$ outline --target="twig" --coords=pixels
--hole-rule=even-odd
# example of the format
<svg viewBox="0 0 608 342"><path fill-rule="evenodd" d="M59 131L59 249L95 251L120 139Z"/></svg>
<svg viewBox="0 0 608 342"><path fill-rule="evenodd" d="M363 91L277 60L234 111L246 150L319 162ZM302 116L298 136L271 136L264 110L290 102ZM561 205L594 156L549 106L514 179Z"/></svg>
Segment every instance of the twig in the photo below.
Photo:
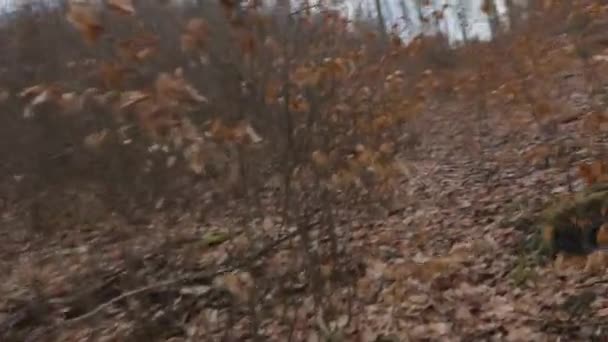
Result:
<svg viewBox="0 0 608 342"><path fill-rule="evenodd" d="M575 287L578 289L591 287L597 285L603 284L607 284L608 283L608 279L599 279L591 282L580 284L579 284Z"/></svg>
<svg viewBox="0 0 608 342"><path fill-rule="evenodd" d="M201 272L187 274L177 278L163 281L147 285L121 294L99 305L90 311L80 316L60 322L59 325L67 325L77 323L85 320L94 316L102 311L123 300L155 289L166 287L192 280L203 278L213 278L219 275L227 273L242 267L250 262L263 256L282 243L294 237L299 233L299 228L281 237L265 246L248 258L234 266L218 270L214 272L209 272L205 271Z"/></svg>
<svg viewBox="0 0 608 342"><path fill-rule="evenodd" d="M198 273L194 274L189 274L173 279L155 283L129 291L113 298L108 301L101 304L94 309L80 316L60 322L61 325L78 323L87 319L110 307L120 301L136 295L144 293L148 291L173 285L189 280L205 276L203 273ZM228 270L221 270L207 276L213 277L223 273L228 272Z"/></svg>

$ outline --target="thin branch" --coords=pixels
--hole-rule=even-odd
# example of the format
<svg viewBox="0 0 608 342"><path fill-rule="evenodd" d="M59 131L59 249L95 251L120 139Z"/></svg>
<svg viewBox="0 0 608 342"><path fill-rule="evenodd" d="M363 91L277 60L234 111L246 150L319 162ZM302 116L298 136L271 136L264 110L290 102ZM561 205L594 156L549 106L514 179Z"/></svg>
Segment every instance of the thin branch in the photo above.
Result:
<svg viewBox="0 0 608 342"><path fill-rule="evenodd" d="M203 278L213 278L240 268L249 263L267 254L280 244L294 237L300 233L297 229L293 231L265 246L248 258L234 266L221 269L214 272L205 271L187 274L177 278L154 283L121 294L99 305L90 311L80 316L60 322L58 325L67 325L81 322L96 315L102 311L123 300L128 298L154 290L179 284L185 282Z"/></svg>

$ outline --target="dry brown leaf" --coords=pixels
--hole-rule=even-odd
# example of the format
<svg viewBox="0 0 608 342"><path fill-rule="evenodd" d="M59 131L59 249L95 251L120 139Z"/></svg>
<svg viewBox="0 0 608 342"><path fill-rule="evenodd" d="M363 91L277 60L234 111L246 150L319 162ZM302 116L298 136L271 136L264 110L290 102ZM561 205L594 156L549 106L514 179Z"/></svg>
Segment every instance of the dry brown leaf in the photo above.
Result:
<svg viewBox="0 0 608 342"><path fill-rule="evenodd" d="M299 66L294 72L291 77L292 81L293 82L300 87L311 86L315 86L319 81L320 77L320 73L312 68L303 66Z"/></svg>
<svg viewBox="0 0 608 342"><path fill-rule="evenodd" d="M525 327L510 328L507 336L506 337L506 341L513 342L522 342L543 341L543 335L539 332L536 331L530 327L524 326Z"/></svg>
<svg viewBox="0 0 608 342"><path fill-rule="evenodd" d="M245 129L247 135L252 143L257 144L262 142L264 140L263 139L254 129L250 124L246 124Z"/></svg>
<svg viewBox="0 0 608 342"><path fill-rule="evenodd" d="M96 42L103 33L104 29L99 18L99 11L93 4L86 2L77 2L72 1L69 4L67 19L75 28L79 30L84 37L86 42L91 43Z"/></svg>
<svg viewBox="0 0 608 342"><path fill-rule="evenodd" d="M191 86L183 76L183 70L179 68L174 71L174 74L166 73L159 73L155 82L156 98L164 105L168 107L178 106L181 103L192 101L199 103L206 103L207 99Z"/></svg>
<svg viewBox="0 0 608 342"><path fill-rule="evenodd" d="M435 334L433 335L442 336L446 335L450 333L452 324L451 323L441 322L434 322L436 323L432 323L428 324L428 326L429 330L433 332Z"/></svg>
<svg viewBox="0 0 608 342"><path fill-rule="evenodd" d="M596 160L589 163L582 163L578 165L578 173L581 178L589 185L602 181L608 180L608 166L605 161L600 160Z"/></svg>
<svg viewBox="0 0 608 342"><path fill-rule="evenodd" d="M150 95L146 93L139 91L128 91L121 94L120 103L120 109L126 109L137 104L138 103L142 101L150 99Z"/></svg>
<svg viewBox="0 0 608 342"><path fill-rule="evenodd" d="M329 160L327 155L321 151L317 150L312 153L311 158L316 167L323 168L324 168L328 166Z"/></svg>
<svg viewBox="0 0 608 342"><path fill-rule="evenodd" d="M56 102L59 96L59 95L56 89L50 88L52 87L47 87L34 97L30 103L28 104L33 107L46 103Z"/></svg>
<svg viewBox="0 0 608 342"><path fill-rule="evenodd" d="M79 95L74 92L69 92L71 93L66 93L62 94L60 98L57 101L61 109L64 114L75 114L80 112L84 107L84 101L81 95Z"/></svg>
<svg viewBox="0 0 608 342"><path fill-rule="evenodd" d="M608 307L607 307L600 309L596 312L596 316L604 318L604 317L608 317Z"/></svg>
<svg viewBox="0 0 608 342"><path fill-rule="evenodd" d="M21 98L28 98L33 96L37 96L47 89L47 85L37 84L39 85L32 86L25 89L21 91L18 95Z"/></svg>
<svg viewBox="0 0 608 342"><path fill-rule="evenodd" d="M188 21L185 27L184 31L180 36L181 48L183 52L201 52L206 46L208 38L209 31L208 26L205 20L201 18L193 18Z"/></svg>
<svg viewBox="0 0 608 342"><path fill-rule="evenodd" d="M231 293L237 299L242 303L247 302L250 298L250 291L254 284L251 275L247 272L235 272L233 273L229 273L215 279L214 281L214 285L225 289Z"/></svg>
<svg viewBox="0 0 608 342"><path fill-rule="evenodd" d="M584 271L591 274L598 274L596 275L604 274L608 268L608 256L605 251L596 251L588 256L586 262L585 266Z"/></svg>
<svg viewBox="0 0 608 342"><path fill-rule="evenodd" d="M138 58L136 59L143 60L147 59L150 57L156 52L156 49L152 47L145 47L137 52L135 56Z"/></svg>
<svg viewBox="0 0 608 342"><path fill-rule="evenodd" d="M107 5L108 3L109 8L121 14L132 15L136 14L135 13L135 9L132 0L107 0Z"/></svg>
<svg viewBox="0 0 608 342"><path fill-rule="evenodd" d="M109 132L105 129L98 132L95 132L88 135L84 138L84 146L90 149L96 150L97 149L102 145L106 138Z"/></svg>
<svg viewBox="0 0 608 342"><path fill-rule="evenodd" d="M183 150L183 154L184 158L187 162L189 169L196 174L204 174L205 168L205 161L201 151L200 143L195 143L190 145Z"/></svg>

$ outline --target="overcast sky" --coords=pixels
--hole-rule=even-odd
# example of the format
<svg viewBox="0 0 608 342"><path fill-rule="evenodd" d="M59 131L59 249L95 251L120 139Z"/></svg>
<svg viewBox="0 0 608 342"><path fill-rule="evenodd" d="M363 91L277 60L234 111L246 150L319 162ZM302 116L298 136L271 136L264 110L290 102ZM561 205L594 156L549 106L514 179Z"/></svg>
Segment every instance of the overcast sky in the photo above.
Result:
<svg viewBox="0 0 608 342"><path fill-rule="evenodd" d="M457 10L463 7L470 21L470 26L468 34L469 37L478 37L482 39L486 39L490 37L490 32L487 17L481 10L482 0L434 0L430 1L435 5L435 8L440 8L445 4L449 6L445 13L445 22L442 26L442 32L447 26L451 40L458 40L462 38L461 31L457 19ZM392 22L401 22L402 12L400 4L400 0L381 0L387 21ZM374 9L374 0L347 0L344 6L349 13L353 13L360 2L365 7ZM498 12L503 16L506 12L506 8L503 0L495 0ZM410 13L415 13L414 0L405 0L406 5Z"/></svg>
<svg viewBox="0 0 608 342"><path fill-rule="evenodd" d="M490 34L487 18L481 11L481 4L483 0L430 0L438 8L445 4L450 6L445 13L445 22L442 26L443 31L448 28L451 40L458 40L462 38L457 19L456 13L456 9L462 6L466 7L466 12L470 21L469 37L478 37L482 39L488 38ZM384 13L388 23L401 22L402 12L400 4L400 0L380 0L383 5ZM366 8L371 9L375 11L374 0L345 0L342 9L352 15L359 4ZM32 2L53 2L53 0L0 0L0 8L10 11L17 4ZM414 0L404 0L410 13L415 13L414 4ZM497 9L501 13L505 12L504 0L495 0L497 5ZM300 1L297 0L291 0L296 4Z"/></svg>

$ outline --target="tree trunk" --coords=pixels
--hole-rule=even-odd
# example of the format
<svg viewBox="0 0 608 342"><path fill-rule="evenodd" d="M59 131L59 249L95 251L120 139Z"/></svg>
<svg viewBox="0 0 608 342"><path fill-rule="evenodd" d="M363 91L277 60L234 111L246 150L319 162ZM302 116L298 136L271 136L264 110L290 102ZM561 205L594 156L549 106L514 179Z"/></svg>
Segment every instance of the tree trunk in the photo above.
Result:
<svg viewBox="0 0 608 342"><path fill-rule="evenodd" d="M516 3L518 1L510 0L505 0L505 3L507 10L509 21L509 29L512 30L519 26L520 21L521 23L523 9L521 5Z"/></svg>
<svg viewBox="0 0 608 342"><path fill-rule="evenodd" d="M488 21L490 26L491 35L493 39L498 35L500 28L500 23L498 14L495 1L493 0L484 0L484 8L488 17Z"/></svg>
<svg viewBox="0 0 608 342"><path fill-rule="evenodd" d="M410 16L409 10L405 1L406 0L399 0L399 5L401 10L401 14L406 27L409 29L407 30L412 30L413 26L412 20Z"/></svg>
<svg viewBox="0 0 608 342"><path fill-rule="evenodd" d="M457 12L458 24L459 24L462 36L463 42L465 45L468 41L468 31L469 27L468 16L468 6L467 6L460 1L458 7Z"/></svg>
<svg viewBox="0 0 608 342"><path fill-rule="evenodd" d="M387 34L386 24L380 0L375 0L375 4L376 8L378 25L378 29L384 42L387 42L388 39Z"/></svg>

